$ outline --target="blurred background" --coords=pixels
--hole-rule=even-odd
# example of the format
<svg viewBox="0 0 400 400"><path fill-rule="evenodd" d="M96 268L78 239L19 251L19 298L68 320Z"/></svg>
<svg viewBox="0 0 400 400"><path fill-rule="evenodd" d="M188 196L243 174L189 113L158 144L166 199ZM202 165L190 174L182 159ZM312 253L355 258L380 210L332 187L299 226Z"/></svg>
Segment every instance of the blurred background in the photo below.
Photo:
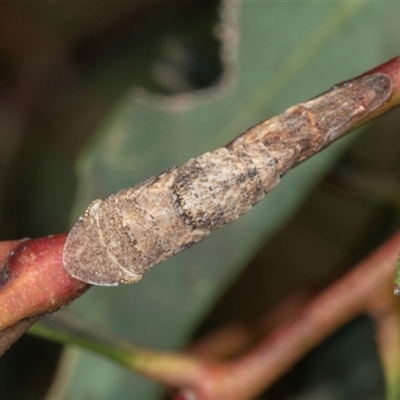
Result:
<svg viewBox="0 0 400 400"><path fill-rule="evenodd" d="M67 231L75 219L94 198L102 198L197 155L222 146L249 127L399 54L399 3L296 3L192 1L164 2L13 2L0 4L0 236L2 240L41 236ZM272 193L251 212L198 245L149 271L139 285L92 289L66 310L115 332L140 345L165 350L185 349L190 340L228 322L253 320L296 291L322 288L346 271L392 234L399 224L400 135L400 112L395 109L360 131L339 142L289 173ZM101 399L162 398L164 389L98 356L74 349L69 349L26 335L0 359L0 381L4 398L30 399ZM261 397L268 399L374 399L383 397L383 380L375 345L373 322L366 316L351 322L310 354Z"/></svg>

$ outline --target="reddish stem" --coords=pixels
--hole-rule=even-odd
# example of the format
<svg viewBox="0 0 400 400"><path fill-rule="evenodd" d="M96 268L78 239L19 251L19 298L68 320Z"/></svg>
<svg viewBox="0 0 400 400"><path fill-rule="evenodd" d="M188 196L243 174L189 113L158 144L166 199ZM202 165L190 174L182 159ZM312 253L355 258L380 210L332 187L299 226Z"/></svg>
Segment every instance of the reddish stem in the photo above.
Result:
<svg viewBox="0 0 400 400"><path fill-rule="evenodd" d="M272 329L297 314L304 306L308 302L311 297L309 293L296 293L283 301L265 315L255 321L247 322L238 322L227 325L213 331L200 339L189 348L188 353L193 356L197 356L203 359L227 359L242 354L264 337L271 332Z"/></svg>
<svg viewBox="0 0 400 400"><path fill-rule="evenodd" d="M72 278L65 270L62 263L62 253L66 235L60 234L39 239L14 242L4 242L0 244L0 260L6 270L8 278L0 291L0 302L1 306L0 321L0 331L23 319L52 312L68 304L88 289L90 285Z"/></svg>
<svg viewBox="0 0 400 400"><path fill-rule="evenodd" d="M277 328L258 345L245 355L230 363L204 362L204 372L198 375L198 380L194 381L192 375L189 380L190 392L194 392L198 399L227 398L252 398L269 386L279 377L286 372L309 351L340 327L358 315L369 310L373 297L382 293L382 288L386 288L392 292L391 283L400 246L400 231L351 271L312 300L292 318ZM189 393L186 389L183 394Z"/></svg>

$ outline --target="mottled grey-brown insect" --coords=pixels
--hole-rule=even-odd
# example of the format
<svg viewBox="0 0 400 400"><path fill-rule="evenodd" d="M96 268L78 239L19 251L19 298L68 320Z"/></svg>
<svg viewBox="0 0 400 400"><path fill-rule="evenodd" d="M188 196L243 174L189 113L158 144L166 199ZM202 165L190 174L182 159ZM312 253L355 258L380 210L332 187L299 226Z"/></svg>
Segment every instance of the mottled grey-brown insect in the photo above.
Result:
<svg viewBox="0 0 400 400"><path fill-rule="evenodd" d="M277 185L280 179L286 172L326 146L349 130L390 97L392 87L390 79L384 74L376 73L360 77L335 87L317 98L290 108L283 113L250 129L226 146L188 161L180 167L174 167L132 188L122 190L104 200L95 200L75 224L68 235L63 254L64 267L73 277L96 285L113 285L138 282L149 268L207 237L211 232L235 220L263 198L265 194Z"/></svg>

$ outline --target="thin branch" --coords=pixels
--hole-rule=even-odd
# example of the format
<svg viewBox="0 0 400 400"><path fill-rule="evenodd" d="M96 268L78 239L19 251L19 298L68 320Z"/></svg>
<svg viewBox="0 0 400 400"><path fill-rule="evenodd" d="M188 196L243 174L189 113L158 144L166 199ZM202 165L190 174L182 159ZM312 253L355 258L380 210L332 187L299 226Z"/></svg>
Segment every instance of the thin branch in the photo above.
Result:
<svg viewBox="0 0 400 400"><path fill-rule="evenodd" d="M193 357L182 354L170 353L142 348L113 333L107 332L106 329L97 327L68 313L61 312L42 320L40 324L34 325L29 332L35 335L63 344L75 345L104 356L135 372L169 386L178 387L190 385L198 380L202 375L207 374L208 369L204 367L203 363Z"/></svg>
<svg viewBox="0 0 400 400"><path fill-rule="evenodd" d="M308 352L340 327L360 314L369 311L371 299L374 295L381 292L383 288L389 289L392 296L394 291L391 285L395 265L400 246L400 231L394 236L338 281L325 290L307 305L295 318L280 326L273 332L258 346L243 357L236 360L230 367L230 372L235 378L235 385L225 388L220 392L228 396L237 393L246 397L254 396L262 391L288 370ZM242 386L245 392L239 392Z"/></svg>
<svg viewBox="0 0 400 400"><path fill-rule="evenodd" d="M238 322L229 324L214 330L197 340L187 351L188 354L206 359L228 359L243 353L248 350L263 338L267 336L275 327L295 316L305 305L310 300L311 294L302 292L290 296L264 315L254 321Z"/></svg>
<svg viewBox="0 0 400 400"><path fill-rule="evenodd" d="M9 326L9 327L2 330L0 334L0 356L4 354L10 347L14 343L41 317L35 316L33 317L27 318L19 321L13 325Z"/></svg>

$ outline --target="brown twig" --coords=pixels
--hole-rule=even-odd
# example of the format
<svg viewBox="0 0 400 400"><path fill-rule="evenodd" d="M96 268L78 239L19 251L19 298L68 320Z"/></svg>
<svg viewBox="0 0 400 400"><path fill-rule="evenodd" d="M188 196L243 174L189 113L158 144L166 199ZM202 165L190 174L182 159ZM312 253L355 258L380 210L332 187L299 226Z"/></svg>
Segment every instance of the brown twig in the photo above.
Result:
<svg viewBox="0 0 400 400"><path fill-rule="evenodd" d="M4 329L0 333L0 356L4 354L26 331L28 329L40 318L40 315L24 319Z"/></svg>

